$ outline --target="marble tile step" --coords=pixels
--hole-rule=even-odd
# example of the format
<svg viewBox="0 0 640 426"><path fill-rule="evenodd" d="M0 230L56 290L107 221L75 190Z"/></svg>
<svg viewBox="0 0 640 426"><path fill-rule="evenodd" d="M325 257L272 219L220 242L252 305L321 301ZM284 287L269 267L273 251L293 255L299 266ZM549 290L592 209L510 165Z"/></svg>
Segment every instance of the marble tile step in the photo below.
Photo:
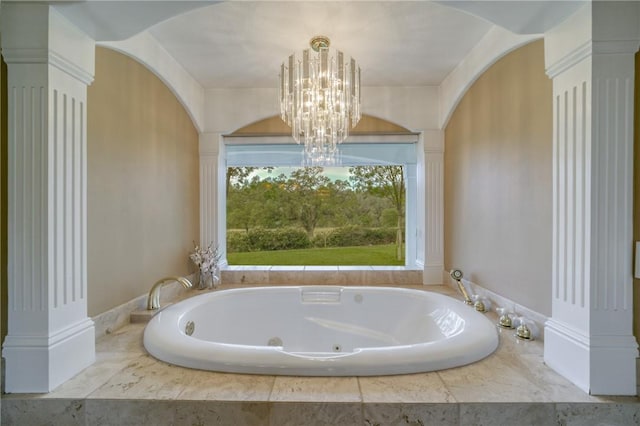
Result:
<svg viewBox="0 0 640 426"><path fill-rule="evenodd" d="M92 398L82 399L55 399L13 396L2 399L2 425L66 425L70 426L81 425L203 425L207 424L226 425L348 425L439 425L448 426L487 425L498 426L503 425L534 426L557 425L575 426L608 425L637 425L640 419L640 404L608 402L588 403L372 403L350 402L290 402L242 401L107 399Z"/></svg>

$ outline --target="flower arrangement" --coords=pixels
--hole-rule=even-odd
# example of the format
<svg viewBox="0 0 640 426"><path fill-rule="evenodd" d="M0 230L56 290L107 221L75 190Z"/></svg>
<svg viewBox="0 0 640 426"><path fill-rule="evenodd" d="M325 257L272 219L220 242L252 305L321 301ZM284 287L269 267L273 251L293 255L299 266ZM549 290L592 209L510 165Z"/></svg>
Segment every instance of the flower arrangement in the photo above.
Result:
<svg viewBox="0 0 640 426"><path fill-rule="evenodd" d="M220 282L218 265L221 255L217 247L213 248L213 243L210 243L207 249L199 247L194 241L194 251L190 253L189 258L196 266L198 268L196 280L198 289L215 288Z"/></svg>

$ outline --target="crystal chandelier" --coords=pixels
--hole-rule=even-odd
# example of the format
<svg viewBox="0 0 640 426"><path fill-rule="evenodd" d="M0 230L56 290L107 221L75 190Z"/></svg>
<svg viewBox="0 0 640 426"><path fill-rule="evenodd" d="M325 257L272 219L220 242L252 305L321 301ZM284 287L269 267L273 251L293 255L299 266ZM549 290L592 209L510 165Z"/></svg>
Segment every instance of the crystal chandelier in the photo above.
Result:
<svg viewBox="0 0 640 426"><path fill-rule="evenodd" d="M355 126L360 119L360 69L353 58L345 59L342 52L329 48L330 40L324 36L318 36L311 39L310 44L312 51L308 49L303 50L301 59L293 53L281 66L279 90L281 117L292 129L292 135L297 144L304 143L303 165L333 165L339 162L338 145L348 137L350 127Z"/></svg>

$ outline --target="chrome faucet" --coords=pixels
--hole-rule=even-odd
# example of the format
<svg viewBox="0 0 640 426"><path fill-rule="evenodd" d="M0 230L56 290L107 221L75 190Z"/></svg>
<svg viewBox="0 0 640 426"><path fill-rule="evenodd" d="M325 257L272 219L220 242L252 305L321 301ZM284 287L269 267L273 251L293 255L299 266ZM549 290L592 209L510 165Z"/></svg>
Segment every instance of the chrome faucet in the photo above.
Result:
<svg viewBox="0 0 640 426"><path fill-rule="evenodd" d="M473 305L474 303L461 281L463 275L462 271L458 269L453 269L450 273L451 278L455 280L457 284L459 291L463 294L465 304L469 305Z"/></svg>
<svg viewBox="0 0 640 426"><path fill-rule="evenodd" d="M189 280L183 277L165 277L156 282L151 289L148 296L147 305L147 310L156 310L160 308L160 289L162 285L166 282L172 281L176 281L180 283L184 288L191 288L192 284Z"/></svg>

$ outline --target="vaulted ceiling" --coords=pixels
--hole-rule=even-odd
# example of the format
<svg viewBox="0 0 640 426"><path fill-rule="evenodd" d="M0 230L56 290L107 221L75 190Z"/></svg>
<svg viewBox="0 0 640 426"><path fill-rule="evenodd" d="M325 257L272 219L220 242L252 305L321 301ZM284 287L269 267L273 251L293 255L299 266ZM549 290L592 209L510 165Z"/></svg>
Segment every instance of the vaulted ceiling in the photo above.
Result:
<svg viewBox="0 0 640 426"><path fill-rule="evenodd" d="M343 1L336 2L320 1L228 1L224 2L188 1L103 1L61 2L55 6L65 16L99 42L121 40L147 30L182 66L204 88L260 88L275 87L280 64L291 52L306 48L311 37L319 34L329 36L333 46L356 58L362 69L362 85L367 86L413 86L438 85L495 24L517 33L542 33L574 12L584 2L580 1Z"/></svg>

